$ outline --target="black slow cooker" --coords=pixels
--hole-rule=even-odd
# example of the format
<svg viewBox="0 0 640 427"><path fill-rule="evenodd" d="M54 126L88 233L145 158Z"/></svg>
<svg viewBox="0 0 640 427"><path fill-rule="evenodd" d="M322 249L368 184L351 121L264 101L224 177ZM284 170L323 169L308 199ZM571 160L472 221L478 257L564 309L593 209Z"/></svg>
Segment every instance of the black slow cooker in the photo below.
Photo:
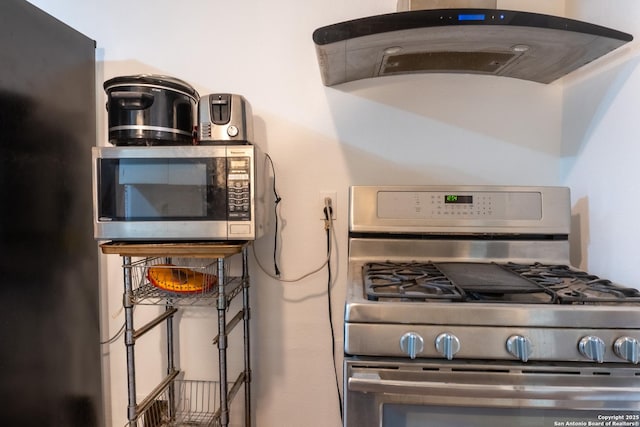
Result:
<svg viewBox="0 0 640 427"><path fill-rule="evenodd" d="M108 112L108 135L110 143L116 145L187 145L193 143L196 120L196 107L199 96L194 88L182 80L167 76L143 74L137 75L116 77L106 81L103 86L108 98L106 107Z"/></svg>

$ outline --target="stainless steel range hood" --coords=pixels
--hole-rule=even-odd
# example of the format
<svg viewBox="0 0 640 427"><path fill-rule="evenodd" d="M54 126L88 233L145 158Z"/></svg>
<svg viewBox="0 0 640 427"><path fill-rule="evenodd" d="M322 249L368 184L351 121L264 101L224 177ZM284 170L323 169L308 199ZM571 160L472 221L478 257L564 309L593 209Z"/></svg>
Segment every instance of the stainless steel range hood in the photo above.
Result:
<svg viewBox="0 0 640 427"><path fill-rule="evenodd" d="M601 26L565 18L535 13L487 8L430 9L416 10L401 0L398 7L410 10L352 20L319 28L312 33L323 81L326 86L367 78L416 73L467 73L492 75L516 78L542 83L549 83L633 40L632 35Z"/></svg>

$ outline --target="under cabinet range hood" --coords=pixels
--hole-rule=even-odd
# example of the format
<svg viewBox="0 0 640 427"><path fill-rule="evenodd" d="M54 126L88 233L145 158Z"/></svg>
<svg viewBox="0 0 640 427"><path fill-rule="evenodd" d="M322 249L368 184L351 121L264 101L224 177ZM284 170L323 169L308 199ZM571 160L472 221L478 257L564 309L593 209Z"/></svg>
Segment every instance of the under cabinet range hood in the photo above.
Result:
<svg viewBox="0 0 640 427"><path fill-rule="evenodd" d="M313 38L324 85L329 86L366 78L418 73L465 73L504 76L548 84L633 40L633 35L600 26L566 18L535 13L487 8L419 9L413 4L400 0L397 8L402 11L347 21L319 28L314 31ZM456 1L421 0L438 5L442 3L452 4ZM465 3L478 4L476 0ZM486 7L486 0L481 5Z"/></svg>

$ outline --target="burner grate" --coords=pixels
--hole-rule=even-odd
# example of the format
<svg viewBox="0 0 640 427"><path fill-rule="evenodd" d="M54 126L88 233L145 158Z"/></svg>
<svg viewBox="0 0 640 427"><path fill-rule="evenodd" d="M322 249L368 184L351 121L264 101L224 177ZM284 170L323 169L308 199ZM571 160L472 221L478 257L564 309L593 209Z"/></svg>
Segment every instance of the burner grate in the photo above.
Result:
<svg viewBox="0 0 640 427"><path fill-rule="evenodd" d="M618 286L609 281L564 265L527 264L507 263L503 264L454 262L437 263L429 262L389 262L366 263L363 267L363 273L366 295L369 300L422 301L444 301L564 304L612 303L640 303L640 292L635 289Z"/></svg>
<svg viewBox="0 0 640 427"><path fill-rule="evenodd" d="M370 263L365 265L363 273L366 285L368 299L373 300L388 298L395 298L411 300L443 300L460 301L464 299L464 292L458 288L431 263L417 263L413 262L401 263L386 262L384 263Z"/></svg>
<svg viewBox="0 0 640 427"><path fill-rule="evenodd" d="M637 289L624 287L615 284L609 280L563 265L547 265L539 263L528 265L509 263L504 266L554 291L557 296L557 302L561 304L615 303L640 303L640 293Z"/></svg>

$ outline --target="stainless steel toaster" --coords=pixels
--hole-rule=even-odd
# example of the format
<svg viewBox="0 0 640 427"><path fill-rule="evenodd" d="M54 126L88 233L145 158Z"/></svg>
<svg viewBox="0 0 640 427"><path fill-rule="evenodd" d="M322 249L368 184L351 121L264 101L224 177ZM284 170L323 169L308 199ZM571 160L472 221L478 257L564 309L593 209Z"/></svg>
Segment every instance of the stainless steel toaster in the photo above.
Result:
<svg viewBox="0 0 640 427"><path fill-rule="evenodd" d="M197 129L198 140L200 144L231 143L251 143L253 139L253 125L251 109L250 105L243 96L235 94L223 93L217 93L201 96L198 103L198 131Z"/></svg>

